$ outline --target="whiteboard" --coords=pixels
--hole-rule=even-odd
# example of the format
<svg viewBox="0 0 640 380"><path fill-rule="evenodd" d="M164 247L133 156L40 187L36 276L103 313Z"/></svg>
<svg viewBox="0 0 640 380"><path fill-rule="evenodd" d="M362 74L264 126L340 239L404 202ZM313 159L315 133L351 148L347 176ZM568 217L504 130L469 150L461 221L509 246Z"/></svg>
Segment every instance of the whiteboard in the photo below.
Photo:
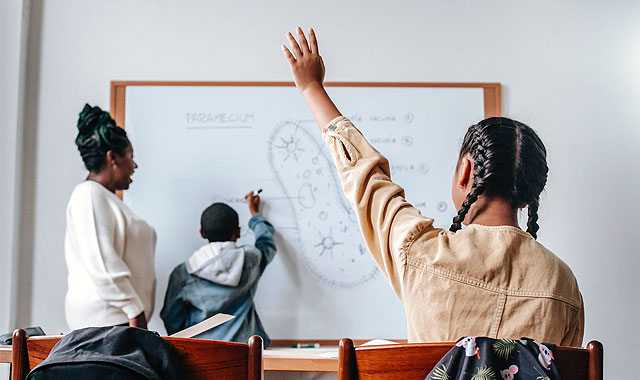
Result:
<svg viewBox="0 0 640 380"><path fill-rule="evenodd" d="M275 227L278 253L263 275L255 297L256 309L271 339L406 338L406 324L403 307L377 268L362 240L355 216L343 194L332 161L309 111L298 91L293 86L146 85L127 85L124 100L124 124L134 148L134 159L139 165L130 188L124 195L124 201L157 230L156 266L157 281L156 306L149 328L161 332L165 331L159 316L170 272L206 242L198 233L200 213L213 202L226 202L239 213L242 232L240 243L253 243L253 236L247 225L250 215L242 196L252 189L262 188L263 214ZM438 226L448 228L455 213L450 194L452 175L462 137L469 125L485 117L484 89L480 87L373 87L337 86L328 88L328 92L340 109L390 161L392 178L406 189L406 198L426 215L434 217Z"/></svg>

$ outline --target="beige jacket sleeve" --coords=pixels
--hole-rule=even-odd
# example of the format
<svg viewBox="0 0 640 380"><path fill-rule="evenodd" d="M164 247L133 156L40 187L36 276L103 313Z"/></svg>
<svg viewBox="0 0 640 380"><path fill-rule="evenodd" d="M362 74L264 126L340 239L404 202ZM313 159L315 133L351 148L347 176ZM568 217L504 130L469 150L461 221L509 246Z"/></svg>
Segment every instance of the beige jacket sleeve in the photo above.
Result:
<svg viewBox="0 0 640 380"><path fill-rule="evenodd" d="M358 129L346 118L341 116L333 120L323 131L323 139L330 152L338 172L345 196L349 201L356 214L363 237L371 254L385 277L401 300L403 299L404 278L408 249L417 237L428 231L434 231L433 219L425 217L404 198L404 189L391 180L388 160L370 145Z"/></svg>
<svg viewBox="0 0 640 380"><path fill-rule="evenodd" d="M579 310L576 311L576 315L572 320L570 325L561 343L563 345L575 347L581 347L582 345L584 333L584 303L581 295L581 304Z"/></svg>

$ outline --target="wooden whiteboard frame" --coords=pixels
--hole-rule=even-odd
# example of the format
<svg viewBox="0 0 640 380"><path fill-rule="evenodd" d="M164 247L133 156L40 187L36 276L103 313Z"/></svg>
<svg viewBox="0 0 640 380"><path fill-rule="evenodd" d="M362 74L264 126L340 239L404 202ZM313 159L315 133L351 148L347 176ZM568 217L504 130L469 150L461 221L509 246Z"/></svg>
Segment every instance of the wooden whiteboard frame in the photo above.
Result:
<svg viewBox="0 0 640 380"><path fill-rule="evenodd" d="M110 113L118 126L125 128L125 118L126 88L129 86L242 86L246 87L251 86L279 87L286 86L295 86L294 82L191 82L169 81L111 81L111 88ZM496 116L501 116L501 83L445 83L393 82L324 82L325 87L396 87L439 88L482 88L484 95L484 104L485 118Z"/></svg>

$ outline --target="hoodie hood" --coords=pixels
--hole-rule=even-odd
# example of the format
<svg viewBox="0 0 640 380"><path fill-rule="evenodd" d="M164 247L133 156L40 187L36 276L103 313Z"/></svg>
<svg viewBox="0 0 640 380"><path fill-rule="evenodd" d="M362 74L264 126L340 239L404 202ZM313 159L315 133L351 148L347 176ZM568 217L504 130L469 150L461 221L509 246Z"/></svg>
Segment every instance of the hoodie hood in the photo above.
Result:
<svg viewBox="0 0 640 380"><path fill-rule="evenodd" d="M237 286L241 278L244 261L244 250L236 246L235 242L229 241L227 242L212 242L199 248L185 263L188 273L218 284L228 286Z"/></svg>

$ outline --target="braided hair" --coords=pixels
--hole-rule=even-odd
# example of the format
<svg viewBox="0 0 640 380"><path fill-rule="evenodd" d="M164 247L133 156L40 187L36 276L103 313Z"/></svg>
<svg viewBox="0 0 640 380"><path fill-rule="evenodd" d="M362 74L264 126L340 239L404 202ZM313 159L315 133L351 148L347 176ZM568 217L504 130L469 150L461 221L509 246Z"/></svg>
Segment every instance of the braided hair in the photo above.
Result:
<svg viewBox="0 0 640 380"><path fill-rule="evenodd" d="M472 157L474 164L473 186L454 219L449 231L455 232L461 229L462 223L472 204L482 195L489 197L498 197L508 201L515 208L528 206L528 213L527 232L536 238L539 227L537 223L540 194L546 185L548 170L546 159L546 148L534 130L524 124L517 121L501 117L493 117L484 120L468 129L465 135L459 155L459 162L467 153Z"/></svg>
<svg viewBox="0 0 640 380"><path fill-rule="evenodd" d="M85 166L89 171L98 172L102 169L106 161L106 154L108 150L112 150L121 156L125 154L125 150L131 144L124 129L117 127L115 122L110 116L108 112L101 110L98 106L92 107L86 103L79 117L77 126L78 132L75 142L83 160Z"/></svg>

